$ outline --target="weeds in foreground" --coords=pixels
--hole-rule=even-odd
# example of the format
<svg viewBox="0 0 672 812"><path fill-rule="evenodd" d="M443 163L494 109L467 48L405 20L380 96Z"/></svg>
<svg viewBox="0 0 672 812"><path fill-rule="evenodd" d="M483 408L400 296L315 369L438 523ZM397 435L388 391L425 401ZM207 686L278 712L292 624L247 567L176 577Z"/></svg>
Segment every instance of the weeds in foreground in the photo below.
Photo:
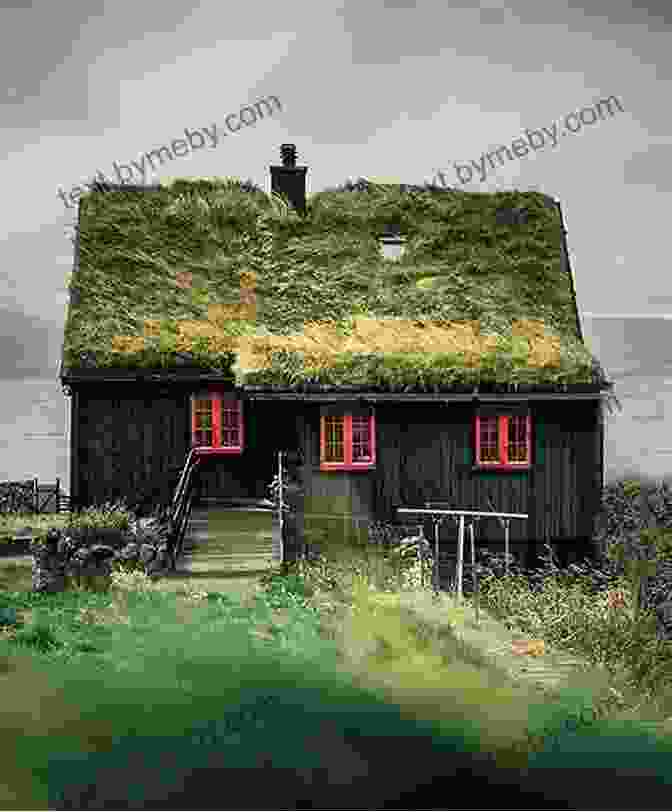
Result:
<svg viewBox="0 0 672 812"><path fill-rule="evenodd" d="M514 809L531 801L520 794L528 787L536 805L571 795L572 782L556 778L535 783L534 774L522 774L531 755L545 756L552 738L562 741L568 722L589 734L595 718L581 714L592 693L584 684L554 703L542 702L530 692L509 683L446 633L439 648L429 634L423 638L399 610L396 592L373 585L363 564L323 559L299 564L286 575L269 575L253 605L245 608L223 595L188 590L178 598L140 573L114 572L110 593L73 592L49 596L3 592L0 599L23 615L16 639L0 641L0 662L5 670L0 708L9 743L0 808L53 808L188 808L199 807L223 791L247 800L247 808L262 808L286 799L290 808L353 808L356 803L417 808L422 784L450 795L473 792L480 809L503 800ZM617 593L606 600L607 611L620 612L628 598ZM649 765L656 759L650 739L636 745ZM419 587L410 564L404 588L411 594ZM617 772L627 776L633 756L625 751ZM414 753L413 770L408 769L408 748ZM459 767L469 785L450 770Z"/></svg>
<svg viewBox="0 0 672 812"><path fill-rule="evenodd" d="M565 571L560 569L549 548L542 569L531 575L523 573L510 558L510 574L506 577L502 558L483 551L484 563L478 565L479 605L510 628L515 628L558 649L564 650L608 671L612 678L608 696L595 713L620 714L622 718L672 720L672 643L661 640L656 634L656 621L651 611L638 611L630 579L574 564ZM361 610L353 594L365 583L377 606L399 607L395 597L399 592L432 592L427 583L427 572L417 556L406 568L396 589L391 583L382 588L374 583L365 565L351 562L347 565L323 556L313 561L299 561L284 580L279 576L273 576L279 588L298 591L321 611L327 610L332 614L356 616ZM370 655L376 648L364 648Z"/></svg>
<svg viewBox="0 0 672 812"><path fill-rule="evenodd" d="M549 549L543 570L535 578L535 585L514 565L508 578L501 573L501 563L491 556L488 566L481 568L480 603L495 616L533 636L606 668L615 674L626 675L624 684L641 698L640 707L656 717L665 718L672 716L672 643L660 639L656 633L656 620L652 611L644 609L637 611L637 603L630 579L625 576L614 576L607 580L606 587L596 592L594 588L595 574L586 566L574 565L567 571L560 571Z"/></svg>

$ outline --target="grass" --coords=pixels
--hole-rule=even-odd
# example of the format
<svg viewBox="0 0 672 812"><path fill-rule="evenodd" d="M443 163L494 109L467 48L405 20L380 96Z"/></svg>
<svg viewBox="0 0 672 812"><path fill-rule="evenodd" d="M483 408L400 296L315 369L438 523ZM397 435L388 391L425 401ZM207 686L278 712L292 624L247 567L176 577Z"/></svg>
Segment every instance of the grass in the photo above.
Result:
<svg viewBox="0 0 672 812"><path fill-rule="evenodd" d="M198 368L217 368L241 385L279 384L290 389L314 381L330 385L445 386L508 381L519 383L599 383L607 387L606 375L578 338L571 281L562 260L560 215L554 203L541 193L512 191L483 194L426 186L413 188L351 183L310 196L305 217L280 206L261 190L237 181L184 180L151 191L91 193L81 200L77 274L70 286L72 295L65 328L64 364L67 369L107 368L168 369L182 364ZM407 239L404 256L393 264L379 255L378 234L393 223ZM502 223L501 215L518 206L526 208L528 220L517 227ZM354 340L343 343L330 329L337 326ZM448 330L447 321L466 323Z"/></svg>
<svg viewBox="0 0 672 812"><path fill-rule="evenodd" d="M628 693L632 698L621 703L633 718L665 720L672 717L672 644L658 639L655 634L656 624L653 612L645 610L636 618L632 587L624 576L614 577L609 587L596 592L591 585L591 574L589 570L578 576L559 570L549 561L540 583L533 585L525 574L512 572L508 577L497 577L490 573L481 582L481 604L494 615L532 636L563 650L586 658L596 665L604 666L621 679L622 694Z"/></svg>
<svg viewBox="0 0 672 812"><path fill-rule="evenodd" d="M504 563L493 556L481 568L479 596L479 606L508 627L519 630L555 648L582 658L610 675L609 683L599 686L602 694L607 687L609 693L595 712L624 719L666 721L672 718L672 644L658 640L655 635L655 619L650 611L643 611L639 618L635 618L631 587L624 577L612 576L610 583L596 594L593 574L588 570L578 576L560 569L548 558L544 568L533 580L512 566L508 576L501 574ZM300 583L309 594L329 595L333 607L352 606L352 577L322 559L319 563L302 565ZM443 637L448 639L452 657L484 669L491 669L492 663L454 634L464 617L456 607L454 619L442 629ZM393 606L400 617L405 613L395 603L395 589L370 587L373 603L382 606ZM422 637L427 632L418 621L406 618L405 629L414 628L414 637L423 651ZM410 580L419 597L423 594L417 578ZM473 599L466 595L463 606L473 608ZM412 645L402 647L404 652L414 649ZM614 595L620 599L612 609Z"/></svg>
<svg viewBox="0 0 672 812"><path fill-rule="evenodd" d="M123 500L114 504L108 503L104 505L87 508L79 512L53 513L42 513L20 512L0 513L0 543L11 541L16 531L28 527L32 529L34 535L39 537L46 536L47 531L51 528L63 529L68 526L79 527L87 526L98 527L117 527L121 529L128 529L132 514L126 507Z"/></svg>
<svg viewBox="0 0 672 812"><path fill-rule="evenodd" d="M26 512L20 513L10 513L0 515L0 543L11 541L14 535L17 531L28 527L37 534L46 534L47 530L52 527L64 528L67 525L70 517L68 513L56 514L37 514Z"/></svg>
<svg viewBox="0 0 672 812"><path fill-rule="evenodd" d="M243 601L226 594L193 590L177 593L138 574L115 573L109 592L74 591L41 596L12 581L8 565L0 569L0 715L5 743L0 809L190 808L422 808L431 787L449 807L455 794L472 798L462 808L543 808L558 802L568 808L635 808L643 790L652 809L661 774L656 759L669 758L668 740L650 736L639 723L670 716L670 646L653 641L650 614L635 619L624 579L615 578L595 596L590 580L549 567L532 583L515 570L506 578L493 557L481 577L480 603L493 614L535 636L609 666L610 684L598 684L582 673L551 701L517 682L457 635L459 608L437 629L424 625L398 602L400 588L411 598L424 594L412 568L400 585L370 580L362 563L323 558L262 577L260 592ZM625 592L623 605L608 606L608 596L619 588ZM611 749L608 766L602 774L598 755ZM571 779L556 767L583 770Z"/></svg>

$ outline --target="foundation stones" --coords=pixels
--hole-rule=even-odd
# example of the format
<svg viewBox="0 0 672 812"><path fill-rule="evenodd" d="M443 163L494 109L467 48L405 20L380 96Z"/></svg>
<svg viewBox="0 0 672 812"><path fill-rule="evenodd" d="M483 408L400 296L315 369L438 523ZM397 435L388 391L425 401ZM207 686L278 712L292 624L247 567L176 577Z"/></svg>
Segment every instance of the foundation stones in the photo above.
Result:
<svg viewBox="0 0 672 812"><path fill-rule="evenodd" d="M33 541L29 547L33 558L32 588L34 592L62 592L74 581L78 583L101 579L109 585L116 563L125 567L139 568L155 578L167 573L172 568L173 558L169 552L169 528L153 519L132 523L128 532L112 531L108 528L99 533L96 529L88 528L61 531L56 529L49 530L45 542ZM98 543L101 538L107 541L119 541L124 545L115 547L113 543Z"/></svg>

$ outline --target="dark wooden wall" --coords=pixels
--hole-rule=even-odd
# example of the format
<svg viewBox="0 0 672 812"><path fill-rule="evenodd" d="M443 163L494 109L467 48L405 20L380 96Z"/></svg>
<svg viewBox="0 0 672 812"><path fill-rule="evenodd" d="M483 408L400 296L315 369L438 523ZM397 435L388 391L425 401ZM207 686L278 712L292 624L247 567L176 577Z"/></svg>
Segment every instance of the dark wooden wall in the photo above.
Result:
<svg viewBox="0 0 672 812"><path fill-rule="evenodd" d="M144 386L131 382L109 386L80 387L73 397L72 426L73 461L71 486L73 495L84 505L100 504L123 497L130 503L150 486L168 483L163 499L172 495L170 469L181 466L190 448L190 388L184 385L170 387ZM203 460L193 479L197 496L263 498L268 496L266 489L275 474L277 466L277 451L297 447L296 419L298 413L294 404L263 401L246 401L243 406L245 418L245 435L244 452L240 455L225 455Z"/></svg>
<svg viewBox="0 0 672 812"><path fill-rule="evenodd" d="M603 437L602 414L599 402L552 402L537 406L535 423L537 431L536 447L537 455L530 485L534 498L531 504L533 513L530 518L530 537L542 542L548 539L566 560L576 560L577 556L591 551L594 519L599 510L603 477Z"/></svg>
<svg viewBox="0 0 672 812"><path fill-rule="evenodd" d="M413 517L401 518L395 507L424 507L424 501L442 501L450 509L528 513L528 521L511 519L509 536L512 552L527 566L539 566L545 540L551 543L564 564L590 554L594 511L599 508L602 466L599 404L590 401L560 402L539 401L530 403L533 427L533 466L526 472L485 472L472 470L474 452L473 423L474 407L469 404L380 404L376 405L377 461L375 469L367 472L323 472L319 470L319 406L305 405L304 438L307 464L306 491L306 513L334 512L410 524L420 522ZM498 519L480 519L476 526L476 548L504 552L504 531ZM448 518L440 527L440 547L456 556L458 521ZM424 523L426 537L434 541L434 524L430 521Z"/></svg>
<svg viewBox="0 0 672 812"><path fill-rule="evenodd" d="M399 517L396 507L423 507L425 501L443 501L452 509L491 511L529 513L529 521L510 520L511 551L536 564L547 540L571 560L590 554L594 515L599 508L603 475L601 409L596 401L532 401L533 465L527 472L482 472L473 470L473 404L379 404L375 407L377 462L373 471L319 471L319 404L245 400L245 424L245 452L241 455L209 460L196 477L197 493L202 496L244 496L262 499L277 468L277 450L300 448L304 455L305 516L335 514L415 525L422 519ZM189 386L177 384L162 388L130 382L126 384L81 386L73 398L73 497L88 505L126 497L131 503L146 486L168 480L168 470L182 464L190 446ZM480 520L476 526L477 547L503 552L505 532L496 518ZM458 524L449 518L440 526L441 549L455 553ZM425 536L434 540L434 523L425 521Z"/></svg>
<svg viewBox="0 0 672 812"><path fill-rule="evenodd" d="M130 504L139 492L152 485L167 481L169 469L183 464L190 443L189 430L188 393L182 388L162 391L130 382L126 384L81 386L73 395L72 422L72 495L83 507L125 497Z"/></svg>

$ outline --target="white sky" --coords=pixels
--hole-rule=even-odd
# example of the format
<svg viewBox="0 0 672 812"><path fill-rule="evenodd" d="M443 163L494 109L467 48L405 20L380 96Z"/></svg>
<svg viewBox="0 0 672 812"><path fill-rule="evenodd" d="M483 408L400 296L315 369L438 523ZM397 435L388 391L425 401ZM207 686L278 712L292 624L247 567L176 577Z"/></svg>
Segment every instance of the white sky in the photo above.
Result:
<svg viewBox="0 0 672 812"><path fill-rule="evenodd" d="M183 135L184 128L223 127L226 115L273 94L280 99L284 111L159 168L153 179L181 176L239 176L269 189L269 164L278 162L280 143L296 143L299 163L308 165L308 193L363 175L420 184L442 168L450 185L461 186L452 162L468 165L499 145L509 146L526 129L549 128L568 114L615 95L624 109L524 158L514 158L463 189L536 188L561 200L581 314L672 314L672 276L669 271L669 217L672 188L672 129L670 125L672 5L666 0L511 0L507 2L353 0L309 2L138 2L91 0L62 3L6 0L0 12L0 111L3 121L0 172L0 381L21 381L28 377L57 380L67 298L64 280L72 265L71 226L75 209L67 209L57 194L86 181L99 170L110 177L114 160L124 164Z"/></svg>

